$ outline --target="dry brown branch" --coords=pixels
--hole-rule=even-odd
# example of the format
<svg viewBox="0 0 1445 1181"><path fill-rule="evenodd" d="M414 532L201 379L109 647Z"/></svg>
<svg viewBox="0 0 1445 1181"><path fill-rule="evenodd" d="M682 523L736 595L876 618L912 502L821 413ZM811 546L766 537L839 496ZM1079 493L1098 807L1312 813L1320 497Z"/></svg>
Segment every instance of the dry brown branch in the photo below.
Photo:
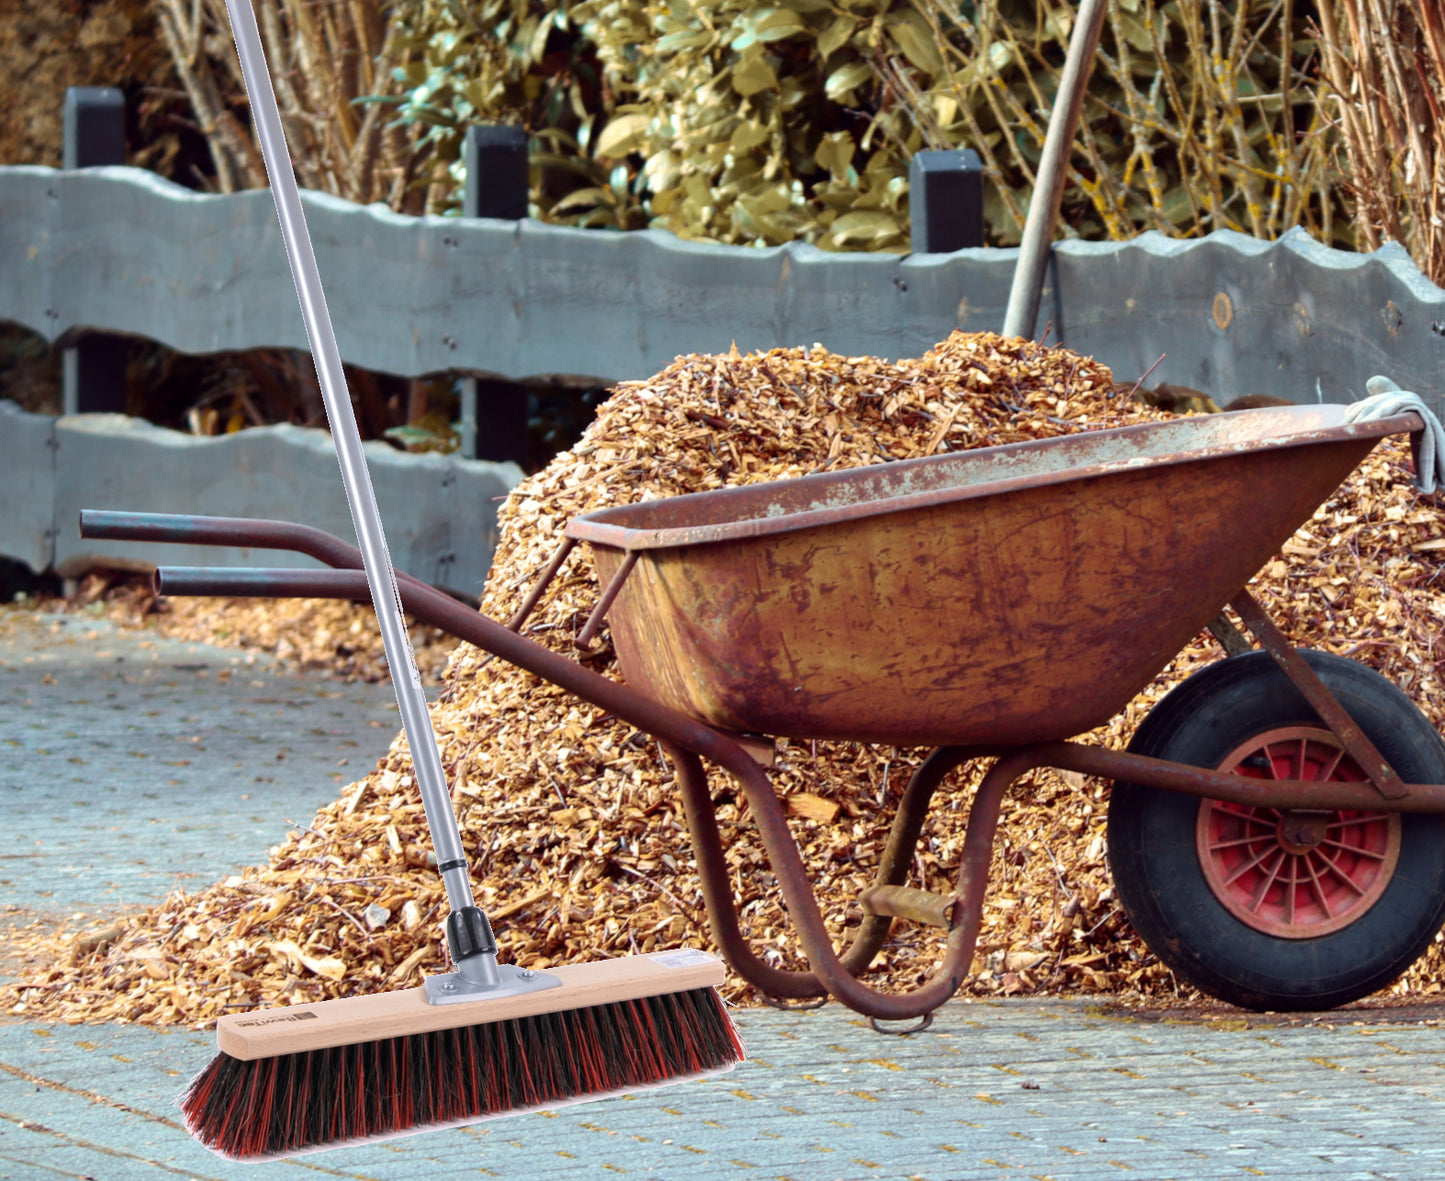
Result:
<svg viewBox="0 0 1445 1181"><path fill-rule="evenodd" d="M384 0L342 0L318 5L307 0L258 0L257 15L293 162L302 185L364 204L381 199L397 211L406 208L414 164L416 134L388 126L391 108L384 103L357 104L356 100L398 93L392 69L403 63L395 48L393 26L388 22ZM215 162L217 187L224 192L266 185L264 167L246 122L244 87L231 41L224 0L159 0L162 31Z"/></svg>
<svg viewBox="0 0 1445 1181"><path fill-rule="evenodd" d="M1195 235L1226 227L1268 239L1300 224L1326 241L1333 229L1334 171L1327 134L1313 110L1320 88L1294 0L1276 0L1270 5L1223 5L1207 0L1142 0L1112 6L1070 163L1071 214L1057 231L1127 238L1146 227L1177 235ZM988 0L966 17L952 0L921 8L942 51L945 66L931 88L891 86L927 139L930 113L945 94L959 111L953 138L979 150L1009 214L1023 202L1003 186L1011 182L1025 200L1062 63L1061 51L1077 7L1067 0L1028 6Z"/></svg>
<svg viewBox="0 0 1445 1181"><path fill-rule="evenodd" d="M1435 0L1321 0L1318 9L1320 38L1324 52L1322 69L1338 112L1348 163L1348 185L1355 203L1361 244L1373 249L1390 240L1401 243L1433 282L1445 282L1445 133L1440 117L1445 113L1445 15Z"/></svg>

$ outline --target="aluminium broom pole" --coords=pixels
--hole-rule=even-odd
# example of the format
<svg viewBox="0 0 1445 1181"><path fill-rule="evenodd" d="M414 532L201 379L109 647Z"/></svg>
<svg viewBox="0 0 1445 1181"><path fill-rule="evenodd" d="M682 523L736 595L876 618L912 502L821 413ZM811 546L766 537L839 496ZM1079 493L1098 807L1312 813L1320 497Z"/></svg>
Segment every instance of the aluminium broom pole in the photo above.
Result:
<svg viewBox="0 0 1445 1181"><path fill-rule="evenodd" d="M1068 162L1086 92L1089 73L1108 8L1107 0L1084 0L1077 13L1058 90L1053 105L1026 220L1002 330L1004 336L1033 336L1036 327L1044 278L1050 255L1054 225L1057 219L1068 170Z"/></svg>
<svg viewBox="0 0 1445 1181"><path fill-rule="evenodd" d="M462 936L467 951L480 947L483 952L459 956L451 921L447 930L457 969L470 984L486 987L498 981L493 943L486 919L475 906L462 842L402 611L400 598L309 233L251 0L226 0L236 47L288 259L316 369L347 498L437 860L452 916L474 916Z"/></svg>

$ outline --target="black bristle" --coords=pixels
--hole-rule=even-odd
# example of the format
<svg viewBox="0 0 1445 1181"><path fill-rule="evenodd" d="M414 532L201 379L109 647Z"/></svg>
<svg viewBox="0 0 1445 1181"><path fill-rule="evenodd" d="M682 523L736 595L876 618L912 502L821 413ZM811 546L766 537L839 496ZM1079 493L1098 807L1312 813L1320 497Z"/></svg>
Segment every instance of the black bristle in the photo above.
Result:
<svg viewBox="0 0 1445 1181"><path fill-rule="evenodd" d="M464 1121L656 1084L725 1068L744 1058L743 1048L721 999L711 987L692 991L245 1062L221 1052L193 1082L180 1102L188 1128L197 1139L220 1154L237 1159L284 1155L333 1143L389 1136L422 1127Z"/></svg>

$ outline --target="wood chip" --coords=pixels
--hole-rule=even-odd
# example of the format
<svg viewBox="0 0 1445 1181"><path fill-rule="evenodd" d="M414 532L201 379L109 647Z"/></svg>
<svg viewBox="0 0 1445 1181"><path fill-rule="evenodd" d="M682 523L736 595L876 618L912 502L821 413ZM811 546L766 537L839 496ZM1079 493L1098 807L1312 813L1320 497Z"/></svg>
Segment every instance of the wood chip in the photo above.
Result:
<svg viewBox="0 0 1445 1181"><path fill-rule="evenodd" d="M346 973L346 965L341 959L334 957L320 957L309 955L291 940L278 940L270 946L272 951L283 955L292 960L299 966L317 975L333 981L340 981Z"/></svg>
<svg viewBox="0 0 1445 1181"><path fill-rule="evenodd" d="M807 792L801 792L788 797L787 808L789 814L827 824L833 821L840 809L837 803Z"/></svg>

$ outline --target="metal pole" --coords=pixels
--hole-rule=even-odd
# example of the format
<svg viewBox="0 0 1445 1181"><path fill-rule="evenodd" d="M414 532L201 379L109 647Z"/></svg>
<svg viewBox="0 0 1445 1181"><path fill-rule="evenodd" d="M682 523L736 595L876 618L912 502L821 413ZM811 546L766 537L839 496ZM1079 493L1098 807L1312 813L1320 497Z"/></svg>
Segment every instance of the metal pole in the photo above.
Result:
<svg viewBox="0 0 1445 1181"><path fill-rule="evenodd" d="M1087 80L1107 10L1107 0L1083 0L1077 15L1058 92L1053 105L1040 164L1026 222L1003 327L1004 336L1032 336L1036 326L1044 275L1050 254L1053 229L1059 210L1073 140L1086 91Z"/></svg>
<svg viewBox="0 0 1445 1181"><path fill-rule="evenodd" d="M226 0L247 91L308 336L364 566L438 862L452 911L474 907L464 852L405 623L399 593L344 376L341 358L327 308L254 13L249 0Z"/></svg>

